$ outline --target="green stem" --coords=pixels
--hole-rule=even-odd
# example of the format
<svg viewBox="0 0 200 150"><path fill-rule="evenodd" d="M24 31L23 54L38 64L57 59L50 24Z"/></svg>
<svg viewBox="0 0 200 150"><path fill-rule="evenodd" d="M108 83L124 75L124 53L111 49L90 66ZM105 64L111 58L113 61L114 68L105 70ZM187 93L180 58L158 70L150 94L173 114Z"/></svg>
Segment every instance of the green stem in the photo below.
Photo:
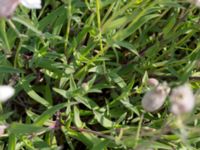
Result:
<svg viewBox="0 0 200 150"><path fill-rule="evenodd" d="M3 107L1 102L0 105L0 113L3 113Z"/></svg>
<svg viewBox="0 0 200 150"><path fill-rule="evenodd" d="M22 44L22 40L20 39L16 52L14 60L14 67L17 68L18 64L18 59L21 48Z"/></svg>
<svg viewBox="0 0 200 150"><path fill-rule="evenodd" d="M66 32L65 39L64 51L66 58L67 56L67 48L69 39L70 27L72 14L71 9L71 0L68 0L68 4L67 15L68 20Z"/></svg>
<svg viewBox="0 0 200 150"><path fill-rule="evenodd" d="M0 32L0 36L3 41L5 45L4 53L6 54L10 54L11 52L11 50L9 42L7 35L6 29L6 25L5 20L0 20L0 28L1 28Z"/></svg>
<svg viewBox="0 0 200 150"><path fill-rule="evenodd" d="M96 7L97 21L99 33L99 38L100 50L99 55L102 55L104 52L102 40L101 24L100 9L100 0L96 0Z"/></svg>
<svg viewBox="0 0 200 150"><path fill-rule="evenodd" d="M11 20L7 20L7 22L10 26L15 32L20 39L22 36L18 30L15 25Z"/></svg>
<svg viewBox="0 0 200 150"><path fill-rule="evenodd" d="M134 147L136 148L138 144L140 136L141 126L142 128L142 123L144 115L143 113L142 115L139 122L137 131L135 140L135 144Z"/></svg>
<svg viewBox="0 0 200 150"><path fill-rule="evenodd" d="M105 52L109 47L110 46L105 46L107 47L103 48L102 33L101 28L101 24L100 9L100 0L96 0L96 8L97 22L99 33L99 39L100 51L96 54L98 55L96 55L82 68L76 75L77 78L83 71L87 69L88 66L92 64L95 60L105 53Z"/></svg>

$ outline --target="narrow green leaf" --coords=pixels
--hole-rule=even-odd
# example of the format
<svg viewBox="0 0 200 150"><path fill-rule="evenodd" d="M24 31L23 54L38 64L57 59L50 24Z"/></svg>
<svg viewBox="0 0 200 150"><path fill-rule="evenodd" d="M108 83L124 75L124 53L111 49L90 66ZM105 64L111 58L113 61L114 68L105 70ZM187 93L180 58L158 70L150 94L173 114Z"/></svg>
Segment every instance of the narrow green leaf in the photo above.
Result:
<svg viewBox="0 0 200 150"><path fill-rule="evenodd" d="M172 30L172 29L176 23L176 18L177 16L176 15L172 15L168 21L168 22L164 29L163 30L164 35L165 39L168 35L169 34L171 34L170 30L171 32Z"/></svg>
<svg viewBox="0 0 200 150"><path fill-rule="evenodd" d="M124 86L123 92L120 94L122 95L120 95L113 100L109 105L111 106L115 104L117 102L124 99L124 98L128 98L128 97L133 86L135 82L135 81L134 77L133 77L130 82L125 88Z"/></svg>
<svg viewBox="0 0 200 150"><path fill-rule="evenodd" d="M140 17L142 18L137 17L136 20L135 20L126 28L122 30L121 30L118 32L116 34L113 38L114 41L121 41L123 40L132 34L144 24L150 20L159 16L158 14L149 14L151 15L141 16ZM140 14L142 15L142 13Z"/></svg>
<svg viewBox="0 0 200 150"><path fill-rule="evenodd" d="M62 96L67 99L71 98L72 96L72 92L70 91L62 90L64 89L53 88L54 91Z"/></svg>
<svg viewBox="0 0 200 150"><path fill-rule="evenodd" d="M108 128L112 128L114 126L114 122L113 122L104 116L105 115L96 111L94 111L95 117L97 120L103 127Z"/></svg>
<svg viewBox="0 0 200 150"><path fill-rule="evenodd" d="M56 22L57 17L64 13L66 13L66 9L65 6L61 6L52 11L46 16L41 19L39 23L39 28L40 30L44 30L48 25L51 25Z"/></svg>
<svg viewBox="0 0 200 150"><path fill-rule="evenodd" d="M93 135L89 133L81 133L74 131L68 131L68 133L67 134L72 137L82 142L90 149L93 145L92 138L93 140Z"/></svg>
<svg viewBox="0 0 200 150"><path fill-rule="evenodd" d="M99 108L97 104L91 99L85 96L77 96L73 98L75 99L75 100L83 104L90 109L93 109L94 110Z"/></svg>
<svg viewBox="0 0 200 150"><path fill-rule="evenodd" d="M80 115L79 110L75 105L74 107L74 119L75 125L79 128L83 128L83 124L80 118Z"/></svg>
<svg viewBox="0 0 200 150"><path fill-rule="evenodd" d="M77 88L76 84L72 75L70 77L70 90L73 91L77 89Z"/></svg>
<svg viewBox="0 0 200 150"><path fill-rule="evenodd" d="M13 123L8 129L9 133L11 134L15 134L17 136L30 135L30 134L39 132L47 130L46 129L46 128L39 126L31 124L25 124L17 123Z"/></svg>
<svg viewBox="0 0 200 150"><path fill-rule="evenodd" d="M138 56L139 56L139 55L135 47L131 44L125 41L116 41L115 45L116 44L119 46L127 49L134 54Z"/></svg>
<svg viewBox="0 0 200 150"><path fill-rule="evenodd" d="M108 145L110 142L107 138L105 141L105 139L101 141L100 142L95 144L92 149L93 150L106 150Z"/></svg>
<svg viewBox="0 0 200 150"><path fill-rule="evenodd" d="M50 108L47 110L36 119L34 124L37 125L42 125L58 111L63 108L67 106L67 103L63 103L59 104Z"/></svg>
<svg viewBox="0 0 200 150"><path fill-rule="evenodd" d="M47 107L51 106L50 105L50 103L46 100L37 94L31 87L27 81L28 80L22 79L21 82L20 81L22 87L31 98L37 102Z"/></svg>
<svg viewBox="0 0 200 150"><path fill-rule="evenodd" d="M0 22L0 38L2 39L4 46L5 50L6 48L5 53L10 53L11 50L9 42L7 35L6 28L5 20L1 19Z"/></svg>
<svg viewBox="0 0 200 150"><path fill-rule="evenodd" d="M111 72L110 70L109 75L112 81L113 80L120 88L124 88L126 85L126 84L122 78L116 73L112 71Z"/></svg>
<svg viewBox="0 0 200 150"><path fill-rule="evenodd" d="M9 118L13 113L14 112L10 112L6 113L0 114L0 121L3 121Z"/></svg>
<svg viewBox="0 0 200 150"><path fill-rule="evenodd" d="M0 73L21 73L25 72L19 69L14 68L10 66L6 66L0 65Z"/></svg>
<svg viewBox="0 0 200 150"><path fill-rule="evenodd" d="M40 36L43 36L41 31L38 30L31 21L31 20L26 19L19 16L17 17L13 17L12 20L19 23L24 25L25 26L29 29L31 30Z"/></svg>
<svg viewBox="0 0 200 150"><path fill-rule="evenodd" d="M16 138L15 133L10 133L12 134L9 134L8 149L9 150L15 150L16 144Z"/></svg>

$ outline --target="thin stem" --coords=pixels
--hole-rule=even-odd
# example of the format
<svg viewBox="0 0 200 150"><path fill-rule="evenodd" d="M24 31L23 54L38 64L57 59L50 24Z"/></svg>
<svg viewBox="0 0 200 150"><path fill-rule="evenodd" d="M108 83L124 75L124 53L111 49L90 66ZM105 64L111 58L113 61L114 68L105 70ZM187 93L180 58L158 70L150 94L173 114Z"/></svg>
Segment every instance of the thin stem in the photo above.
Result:
<svg viewBox="0 0 200 150"><path fill-rule="evenodd" d="M7 20L7 21L10 26L15 32L19 38L22 37L21 33L20 33L14 24L11 20Z"/></svg>
<svg viewBox="0 0 200 150"><path fill-rule="evenodd" d="M101 132L95 131L89 129L85 129L81 128L82 129L75 127L71 127L71 129L79 132L84 132L91 133L98 136L112 140L114 140L114 138L108 135L102 134Z"/></svg>
<svg viewBox="0 0 200 150"><path fill-rule="evenodd" d="M103 49L102 39L101 24L100 9L100 0L96 0L96 7L97 21L99 33L99 38L100 50L99 54L100 52L100 55L103 54L104 50Z"/></svg>
<svg viewBox="0 0 200 150"><path fill-rule="evenodd" d="M70 27L71 23L72 12L71 9L71 0L68 0L68 4L67 15L68 20L66 32L65 36L65 40L64 51L66 58L67 56L67 48L69 40Z"/></svg>
<svg viewBox="0 0 200 150"><path fill-rule="evenodd" d="M79 77L81 73L87 69L89 65L90 65L98 58L105 53L105 51L109 48L108 44L104 49L103 46L102 36L101 23L100 8L100 0L96 0L96 8L97 22L99 33L99 40L100 48L100 52L91 59L80 71L76 73L76 77Z"/></svg>
<svg viewBox="0 0 200 150"><path fill-rule="evenodd" d="M1 20L0 23L0 27L1 29L0 33L2 37L1 37L4 42L4 43L6 47L6 49L4 49L4 53L6 54L10 54L11 53L11 49L10 46L6 32L6 25L5 20Z"/></svg>
<svg viewBox="0 0 200 150"><path fill-rule="evenodd" d="M177 116L176 121L177 128L180 130L180 137L182 141L188 149L191 149L191 145L189 143L187 139L188 139L188 132L187 132L184 124L181 116Z"/></svg>
<svg viewBox="0 0 200 150"><path fill-rule="evenodd" d="M17 48L14 60L14 67L17 68L18 64L18 59L21 48L22 44L22 40L20 39L18 40L20 40Z"/></svg>
<svg viewBox="0 0 200 150"><path fill-rule="evenodd" d="M0 113L3 113L3 107L1 102L0 105Z"/></svg>
<svg viewBox="0 0 200 150"><path fill-rule="evenodd" d="M139 122L137 131L136 136L135 143L134 147L136 148L137 147L140 136L141 129L142 125L142 121L143 121L144 114L142 114L142 115Z"/></svg>
<svg viewBox="0 0 200 150"><path fill-rule="evenodd" d="M110 46L106 46L103 50L104 51L101 51L90 60L82 69L81 67L81 70L77 72L75 76L78 77L79 77L82 72L88 68L88 66L90 66L97 58L103 54L104 54L104 53L109 47Z"/></svg>

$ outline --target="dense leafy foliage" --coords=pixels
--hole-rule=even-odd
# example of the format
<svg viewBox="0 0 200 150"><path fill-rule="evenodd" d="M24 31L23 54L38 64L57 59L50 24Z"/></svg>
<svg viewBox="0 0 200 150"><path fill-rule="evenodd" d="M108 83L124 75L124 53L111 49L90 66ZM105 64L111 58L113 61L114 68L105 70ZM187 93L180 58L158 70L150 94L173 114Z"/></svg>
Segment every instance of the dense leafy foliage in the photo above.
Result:
<svg viewBox="0 0 200 150"><path fill-rule="evenodd" d="M65 0L44 0L42 10L29 10L20 6L11 20L0 19L0 84L13 84L16 90L15 96L9 101L2 104L0 120L2 124L9 124L6 134L2 135L0 144L1 148L13 150L18 149L84 149L98 150L117 149L164 149L168 150L177 149L196 149L200 148L199 129L199 109L197 105L194 113L184 117L183 122L177 125L177 118L170 114L168 108L170 103L166 102L164 107L156 113L146 113L141 106L141 99L147 89L146 81L148 77L154 77L161 81L167 81L172 87L190 80L195 92L199 87L199 66L200 48L199 39L200 27L199 23L200 19L199 8L185 1L167 0Z"/></svg>

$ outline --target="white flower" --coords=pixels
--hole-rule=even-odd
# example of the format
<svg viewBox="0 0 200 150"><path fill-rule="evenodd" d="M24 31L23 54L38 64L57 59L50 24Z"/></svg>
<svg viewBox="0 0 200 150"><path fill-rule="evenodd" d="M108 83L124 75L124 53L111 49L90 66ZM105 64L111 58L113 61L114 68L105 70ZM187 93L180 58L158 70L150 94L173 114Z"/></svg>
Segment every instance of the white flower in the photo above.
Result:
<svg viewBox="0 0 200 150"><path fill-rule="evenodd" d="M1 85L0 88L0 102L4 102L13 96L15 91L13 87L5 85Z"/></svg>
<svg viewBox="0 0 200 150"><path fill-rule="evenodd" d="M142 107L143 107L145 111L152 112L153 112L161 108L164 103L166 98L168 95L170 91L170 89L167 85L166 83L162 83L164 84L159 84L158 86L147 92L144 96L142 100Z"/></svg>
<svg viewBox="0 0 200 150"><path fill-rule="evenodd" d="M170 110L173 114L178 115L185 113L190 112L193 110L195 103L195 97L192 91L192 90L188 84L184 84L184 85L179 86L173 89L171 94L170 96L171 108Z"/></svg>
<svg viewBox="0 0 200 150"><path fill-rule="evenodd" d="M11 17L17 7L20 3L26 7L30 9L40 9L41 7L41 0L0 0L0 19L1 17L5 17L7 18Z"/></svg>
<svg viewBox="0 0 200 150"><path fill-rule="evenodd" d="M20 3L26 7L30 9L40 9L41 7L41 0L20 0Z"/></svg>

